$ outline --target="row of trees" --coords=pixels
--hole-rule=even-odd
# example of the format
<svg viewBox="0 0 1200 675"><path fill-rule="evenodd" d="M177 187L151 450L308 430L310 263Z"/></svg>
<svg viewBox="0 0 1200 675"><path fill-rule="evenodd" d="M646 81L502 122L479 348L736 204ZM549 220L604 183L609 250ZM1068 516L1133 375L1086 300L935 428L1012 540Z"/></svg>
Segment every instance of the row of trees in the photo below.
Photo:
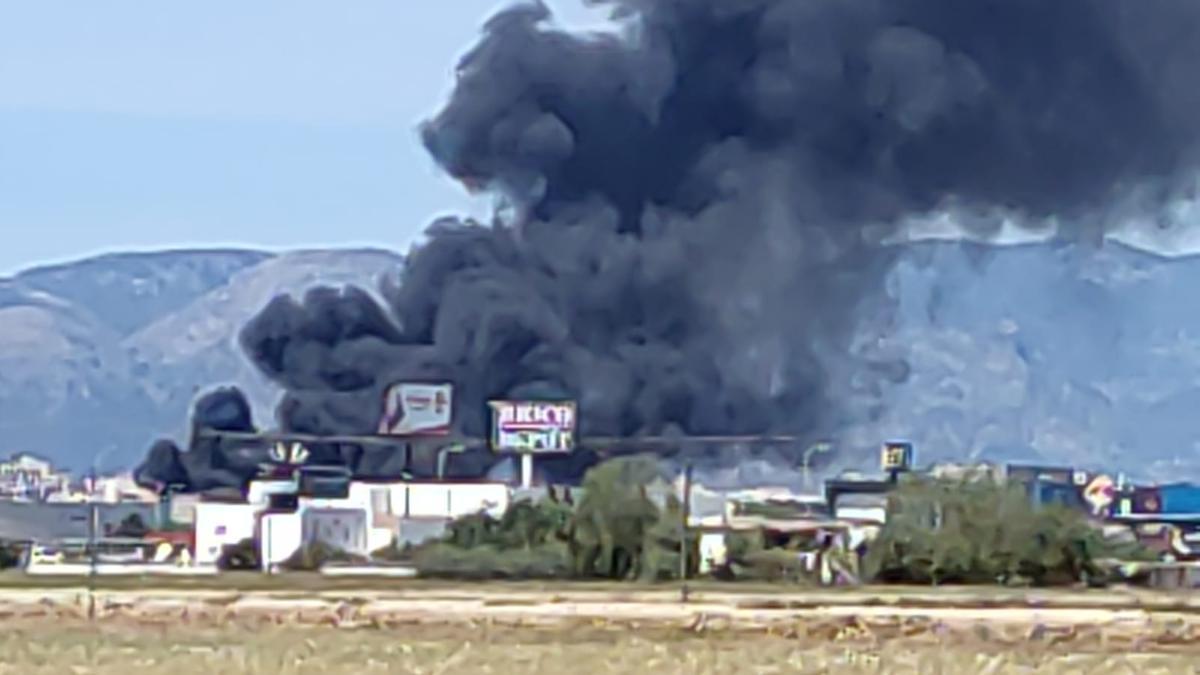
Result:
<svg viewBox="0 0 1200 675"><path fill-rule="evenodd" d="M661 581L679 578L681 557L686 548L689 576L697 574L700 556L698 534L683 531L681 505L673 494L655 501L648 492L659 475L657 462L648 456L615 459L596 466L585 476L581 498L576 503L552 498L515 502L499 519L480 513L454 521L443 538L414 548L377 551L376 557L410 560L423 576L468 579L509 578L560 578ZM1013 585L1102 584L1112 580L1106 560L1144 560L1152 556L1135 544L1110 541L1080 512L1061 506L1033 507L1022 486L983 478L954 481L916 478L903 481L889 496L887 521L870 544L859 567L856 555L854 568L864 581L918 584L1006 584ZM726 535L727 564L713 572L717 578L797 582L812 578L800 552L813 544L800 537L781 542L754 531ZM316 545L299 551L283 568L309 571L329 562L349 559L344 553ZM220 564L229 569L258 569L257 548L249 541L228 549Z"/></svg>
<svg viewBox="0 0 1200 675"><path fill-rule="evenodd" d="M1024 585L1105 584L1113 578L1108 560L1152 560L1154 555L1133 542L1110 539L1080 511L1059 505L1033 507L1022 485L979 479L958 481L915 480L904 483L889 496L888 521L868 550L864 566L869 578L884 582L931 584L947 583Z"/></svg>
<svg viewBox="0 0 1200 675"><path fill-rule="evenodd" d="M887 521L869 546L861 568L863 580L887 583L1050 585L1079 583L1102 584L1111 580L1109 560L1144 560L1153 556L1135 544L1110 540L1080 512L1061 506L1034 507L1022 486L983 478L950 481L915 478L903 481L889 497ZM582 499L575 506L551 500L515 503L499 520L480 514L454 522L444 540L417 548L410 554L422 574L429 576L492 578L496 577L585 578L664 580L678 578L681 550L688 548L689 574L695 574L700 553L696 534L690 532L681 543L679 500L669 497L662 508L649 498L646 490L658 473L653 459L624 457L601 464L586 474ZM797 581L806 578L797 544L772 545L759 531L727 535L728 564L714 573L721 578Z"/></svg>
<svg viewBox="0 0 1200 675"><path fill-rule="evenodd" d="M422 575L485 578L595 578L625 580L664 580L678 577L683 546L689 547L688 564L694 574L698 558L698 540L693 534L681 545L681 504L677 498L669 496L661 507L647 493L658 474L657 463L651 458L637 457L608 461L590 470L584 479L581 499L575 504L549 499L538 502L522 501L513 504L499 520L482 513L453 522L444 540L415 548L410 554Z"/></svg>

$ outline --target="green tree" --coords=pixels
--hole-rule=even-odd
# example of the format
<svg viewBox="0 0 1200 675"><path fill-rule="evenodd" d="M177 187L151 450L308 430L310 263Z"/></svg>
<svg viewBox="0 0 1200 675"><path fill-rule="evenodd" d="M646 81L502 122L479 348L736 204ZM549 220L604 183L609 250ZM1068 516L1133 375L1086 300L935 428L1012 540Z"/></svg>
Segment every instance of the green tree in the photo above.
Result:
<svg viewBox="0 0 1200 675"><path fill-rule="evenodd" d="M655 581L678 580L680 576L681 551L686 545L688 575L693 576L698 573L700 556L699 535L688 530L681 546L682 502L677 496L671 495L660 515L646 532L643 544L640 578L646 581Z"/></svg>
<svg viewBox="0 0 1200 675"><path fill-rule="evenodd" d="M644 550L647 534L659 519L659 510L649 498L647 488L659 475L658 463L652 456L635 456L609 460L590 469L585 475L583 483L584 495L576 507L571 527L570 546L574 570L577 576L619 579L632 579L641 576Z"/></svg>
<svg viewBox="0 0 1200 675"><path fill-rule="evenodd" d="M1033 507L1021 485L982 479L960 481L909 479L889 496L887 522L867 553L865 568L868 575L882 581L935 584L954 583L992 583L1046 585L1103 580L1106 574L1098 563L1105 558L1139 556L1139 551L1111 543L1081 513L1061 506Z"/></svg>
<svg viewBox="0 0 1200 675"><path fill-rule="evenodd" d="M572 513L568 505L549 499L537 501L522 500L515 503L508 508L498 524L498 530L501 547L511 549L519 548L529 550L556 540L565 538Z"/></svg>
<svg viewBox="0 0 1200 675"><path fill-rule="evenodd" d="M499 530L499 522L489 514L481 512L460 517L450 523L445 539L447 543L460 548L467 549L497 544L501 538Z"/></svg>

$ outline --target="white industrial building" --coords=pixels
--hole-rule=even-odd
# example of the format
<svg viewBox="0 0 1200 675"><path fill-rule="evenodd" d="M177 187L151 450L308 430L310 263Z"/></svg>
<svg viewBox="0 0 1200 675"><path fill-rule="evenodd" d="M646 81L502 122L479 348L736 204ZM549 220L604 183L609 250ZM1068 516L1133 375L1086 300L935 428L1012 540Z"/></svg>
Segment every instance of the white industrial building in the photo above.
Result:
<svg viewBox="0 0 1200 675"><path fill-rule="evenodd" d="M258 515L266 506L259 504L212 502L200 502L194 506L195 560L197 566L211 566L216 565L221 556L224 547L234 545L247 539L255 539Z"/></svg>
<svg viewBox="0 0 1200 675"><path fill-rule="evenodd" d="M320 541L352 554L366 556L392 545L399 540L414 540L410 534L436 532L430 525L444 525L459 517L482 511L499 518L509 506L511 489L504 483L384 482L352 481L344 498L299 497L294 510L278 512L271 509L271 495L296 494L297 484L288 480L266 480L251 482L245 503L201 502L195 505L196 559L197 565L216 565L224 547L249 539L258 541L261 562L268 569L285 561L303 546Z"/></svg>

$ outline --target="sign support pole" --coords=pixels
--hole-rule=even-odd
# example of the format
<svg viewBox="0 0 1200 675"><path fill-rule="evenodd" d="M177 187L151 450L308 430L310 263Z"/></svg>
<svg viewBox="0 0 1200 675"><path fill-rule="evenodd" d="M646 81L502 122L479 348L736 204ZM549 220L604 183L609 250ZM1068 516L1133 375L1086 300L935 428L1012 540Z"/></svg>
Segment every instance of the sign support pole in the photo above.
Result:
<svg viewBox="0 0 1200 675"><path fill-rule="evenodd" d="M689 566L688 561L689 544L688 539L688 523L690 515L691 488L693 468L691 463L688 463L683 473L680 530L680 567L679 571L681 583L681 601L686 604L689 598L688 577Z"/></svg>
<svg viewBox="0 0 1200 675"><path fill-rule="evenodd" d="M522 489L527 490L531 489L533 480L533 454L530 452L525 452L521 454L521 485Z"/></svg>

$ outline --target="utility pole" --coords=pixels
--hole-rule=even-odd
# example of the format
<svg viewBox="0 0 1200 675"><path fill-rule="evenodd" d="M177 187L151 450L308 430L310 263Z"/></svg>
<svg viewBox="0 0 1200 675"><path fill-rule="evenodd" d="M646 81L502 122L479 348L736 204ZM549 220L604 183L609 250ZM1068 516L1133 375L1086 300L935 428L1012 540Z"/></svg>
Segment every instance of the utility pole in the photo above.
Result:
<svg viewBox="0 0 1200 675"><path fill-rule="evenodd" d="M88 613L89 621L94 621L96 616L95 589L95 579L97 572L97 549L98 512L95 497L97 480L95 466L93 466L90 476L90 481L88 498L89 512L89 542L88 546L89 560L88 591Z"/></svg>
<svg viewBox="0 0 1200 675"><path fill-rule="evenodd" d="M681 601L687 604L689 595L688 582L688 553L689 549L688 534L688 523L690 512L691 482L693 469L692 463L687 463L683 475L680 528L680 566L679 571L681 582Z"/></svg>
<svg viewBox="0 0 1200 675"><path fill-rule="evenodd" d="M803 480L806 489L811 486L810 473L811 460L813 455L830 451L832 448L832 444L828 442L819 442L810 446L804 451L802 459Z"/></svg>
<svg viewBox="0 0 1200 675"><path fill-rule="evenodd" d="M452 444L439 449L437 456L437 461L436 474L439 481L444 480L447 459L449 454L462 453L467 448L462 444Z"/></svg>
<svg viewBox="0 0 1200 675"><path fill-rule="evenodd" d="M265 542L265 560L263 561L263 571L268 575L272 575L272 546L273 540L271 536L272 520L270 510L262 520L265 525L265 530L264 534Z"/></svg>

